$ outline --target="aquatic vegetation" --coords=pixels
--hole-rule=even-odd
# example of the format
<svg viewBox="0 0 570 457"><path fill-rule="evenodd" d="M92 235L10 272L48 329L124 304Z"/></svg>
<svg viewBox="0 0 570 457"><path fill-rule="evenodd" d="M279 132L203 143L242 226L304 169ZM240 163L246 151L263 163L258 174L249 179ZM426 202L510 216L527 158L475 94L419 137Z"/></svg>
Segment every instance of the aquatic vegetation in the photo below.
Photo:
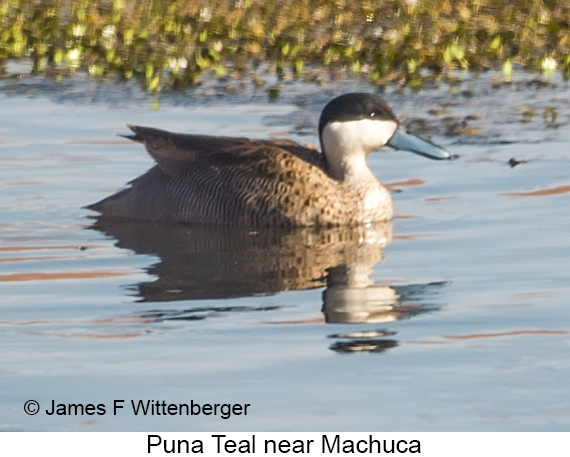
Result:
<svg viewBox="0 0 570 457"><path fill-rule="evenodd" d="M300 77L320 81L341 76L365 76L378 85L393 81L420 88L426 80L458 68L477 72L495 67L502 68L506 79L510 79L514 63L549 75L558 70L570 78L570 3L560 0L519 0L508 2L495 2L491 0L386 0L364 1L332 0L197 0L191 1L117 0L0 0L0 73L5 73L8 59L31 58L33 73L49 75L59 79L79 69L95 77L138 78L151 91L197 84L204 74L218 77L256 74L261 66L283 78Z"/></svg>

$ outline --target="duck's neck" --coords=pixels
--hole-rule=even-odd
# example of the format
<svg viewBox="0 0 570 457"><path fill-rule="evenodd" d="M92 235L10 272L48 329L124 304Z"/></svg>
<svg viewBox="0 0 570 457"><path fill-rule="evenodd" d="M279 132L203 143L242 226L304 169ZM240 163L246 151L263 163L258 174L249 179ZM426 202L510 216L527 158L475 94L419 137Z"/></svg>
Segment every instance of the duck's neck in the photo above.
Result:
<svg viewBox="0 0 570 457"><path fill-rule="evenodd" d="M329 175L336 180L350 185L359 186L366 185L372 181L378 182L376 178L367 165L366 158L370 152L381 147L389 140L397 126L395 122L383 123L377 121L361 120L346 122L334 122L327 124L321 133L321 145L327 160Z"/></svg>
<svg viewBox="0 0 570 457"><path fill-rule="evenodd" d="M346 184L358 186L371 181L378 181L368 166L366 159L367 154L363 151L353 149L349 151L344 148L342 144L330 144L327 146L323 145L328 165L328 172L331 177Z"/></svg>

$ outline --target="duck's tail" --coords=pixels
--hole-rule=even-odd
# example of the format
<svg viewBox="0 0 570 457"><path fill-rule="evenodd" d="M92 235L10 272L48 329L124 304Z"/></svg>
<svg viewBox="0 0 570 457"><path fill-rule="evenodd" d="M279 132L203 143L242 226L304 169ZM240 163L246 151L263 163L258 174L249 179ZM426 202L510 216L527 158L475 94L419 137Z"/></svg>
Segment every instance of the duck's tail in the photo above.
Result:
<svg viewBox="0 0 570 457"><path fill-rule="evenodd" d="M127 127L134 133L128 134L119 134L119 137L120 136L127 139L138 142L143 143L144 141L143 137L141 135L137 134L137 129L139 129L139 127L133 125L127 124Z"/></svg>

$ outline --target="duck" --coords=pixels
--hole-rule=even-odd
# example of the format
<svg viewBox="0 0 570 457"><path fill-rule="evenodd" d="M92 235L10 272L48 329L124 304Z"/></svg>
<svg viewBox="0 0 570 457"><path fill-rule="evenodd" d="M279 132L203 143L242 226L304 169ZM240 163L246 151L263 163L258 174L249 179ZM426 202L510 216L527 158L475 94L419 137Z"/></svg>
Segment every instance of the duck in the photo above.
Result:
<svg viewBox="0 0 570 457"><path fill-rule="evenodd" d="M156 163L152 168L129 183L129 187L87 207L105 217L111 217L220 226L280 227L326 227L346 225L353 226L391 220L393 211L390 194L366 164L367 155L387 145L394 149L412 152L432 159L443 160L452 157L445 149L429 141L409 133L404 129L384 99L372 93L354 92L338 96L326 104L320 116L318 128L321 149L284 139L254 139L235 137L174 133L156 128L128 125L132 133L124 137L143 144Z"/></svg>

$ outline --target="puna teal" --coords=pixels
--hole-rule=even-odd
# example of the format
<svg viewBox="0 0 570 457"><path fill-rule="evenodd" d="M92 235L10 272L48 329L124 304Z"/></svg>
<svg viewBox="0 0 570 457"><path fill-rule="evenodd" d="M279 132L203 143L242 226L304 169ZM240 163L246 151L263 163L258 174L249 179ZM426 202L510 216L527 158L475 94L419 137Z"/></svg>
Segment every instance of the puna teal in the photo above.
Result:
<svg viewBox="0 0 570 457"><path fill-rule="evenodd" d="M370 170L366 162L367 154L386 145L436 159L447 159L451 156L440 147L403 131L393 113L383 99L368 93L349 93L335 98L326 105L320 117L319 132L321 151L286 140L265 140L172 133L154 128L129 126L133 133L128 138L142 143L157 163L148 172L132 181L130 187L88 207L106 216L153 220L169 220L189 223L234 226L322 226L355 225L388 220L392 218L392 202L389 194Z"/></svg>

